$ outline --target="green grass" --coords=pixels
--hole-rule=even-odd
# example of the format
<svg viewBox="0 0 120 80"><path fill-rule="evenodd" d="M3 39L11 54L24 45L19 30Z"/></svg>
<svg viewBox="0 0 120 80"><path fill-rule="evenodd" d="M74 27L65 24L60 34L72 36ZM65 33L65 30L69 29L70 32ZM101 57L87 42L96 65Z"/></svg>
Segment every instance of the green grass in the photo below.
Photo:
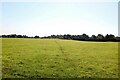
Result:
<svg viewBox="0 0 120 80"><path fill-rule="evenodd" d="M3 74L2 77L5 78L118 78L118 43L116 42L92 42L76 41L70 40L50 39L9 39L5 38L7 39L2 39L2 70Z"/></svg>

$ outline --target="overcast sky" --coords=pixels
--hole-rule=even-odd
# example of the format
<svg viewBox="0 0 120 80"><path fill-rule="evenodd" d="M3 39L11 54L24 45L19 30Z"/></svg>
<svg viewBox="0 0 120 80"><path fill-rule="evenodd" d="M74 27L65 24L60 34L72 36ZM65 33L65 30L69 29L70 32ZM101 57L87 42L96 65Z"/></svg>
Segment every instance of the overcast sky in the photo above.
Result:
<svg viewBox="0 0 120 80"><path fill-rule="evenodd" d="M96 35L100 33L104 35L107 34L113 34L117 36L118 34L118 3L116 2L76 2L72 3L68 2L28 2L3 2L2 5L2 34L24 34L29 36L33 36L37 35L42 36L46 36L54 34L70 34L77 35L85 33L89 35L95 34Z"/></svg>

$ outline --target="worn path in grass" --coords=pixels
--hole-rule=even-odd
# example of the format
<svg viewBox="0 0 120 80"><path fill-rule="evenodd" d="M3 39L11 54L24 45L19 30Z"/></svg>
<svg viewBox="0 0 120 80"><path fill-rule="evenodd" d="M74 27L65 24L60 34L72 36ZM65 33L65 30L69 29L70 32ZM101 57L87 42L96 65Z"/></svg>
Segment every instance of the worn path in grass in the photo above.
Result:
<svg viewBox="0 0 120 80"><path fill-rule="evenodd" d="M82 77L89 78L87 77L94 78L117 78L118 76L118 43L116 42L89 42L68 40L52 39L9 39L5 38L7 39L2 39L2 66L3 78L49 78L77 78L84 78Z"/></svg>

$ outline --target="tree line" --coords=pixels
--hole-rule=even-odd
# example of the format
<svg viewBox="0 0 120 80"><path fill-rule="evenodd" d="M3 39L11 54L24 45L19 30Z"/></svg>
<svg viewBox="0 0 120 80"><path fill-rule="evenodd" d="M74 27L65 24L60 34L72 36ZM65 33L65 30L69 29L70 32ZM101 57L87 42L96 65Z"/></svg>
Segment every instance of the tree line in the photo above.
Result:
<svg viewBox="0 0 120 80"><path fill-rule="evenodd" d="M40 39L47 38L54 38L61 39L74 40L87 41L112 41L117 42L115 41L119 42L118 41L120 42L120 37L116 36L115 36L112 34L107 34L104 36L101 34L96 35L98 36L93 35L89 37L89 35L88 35L84 33L85 34L79 35L72 35L68 34L60 35L54 35L41 37L37 36L37 35L33 37L25 36L27 35L18 35L14 34L8 35L1 35L0 37L5 38L42 38Z"/></svg>
<svg viewBox="0 0 120 80"><path fill-rule="evenodd" d="M35 36L31 37L25 35L21 35L12 34L8 35L1 35L0 37L5 38L41 38L39 36Z"/></svg>
<svg viewBox="0 0 120 80"><path fill-rule="evenodd" d="M101 34L96 35L98 36L92 35L90 38L89 35L85 34L79 35L74 35L66 34L64 35L53 35L45 37L42 38L55 38L62 39L75 40L88 41L120 41L120 37L117 36L116 38L113 34L107 34L104 36Z"/></svg>

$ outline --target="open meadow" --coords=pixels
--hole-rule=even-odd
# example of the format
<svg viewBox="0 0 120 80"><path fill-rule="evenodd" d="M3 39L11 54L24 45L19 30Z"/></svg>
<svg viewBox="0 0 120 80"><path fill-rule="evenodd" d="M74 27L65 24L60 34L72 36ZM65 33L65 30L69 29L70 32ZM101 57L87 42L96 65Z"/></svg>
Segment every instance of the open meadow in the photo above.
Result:
<svg viewBox="0 0 120 80"><path fill-rule="evenodd" d="M51 39L36 39L14 38L3 38L2 41L2 77L5 78L118 78L118 42L96 42L78 41L71 40Z"/></svg>

